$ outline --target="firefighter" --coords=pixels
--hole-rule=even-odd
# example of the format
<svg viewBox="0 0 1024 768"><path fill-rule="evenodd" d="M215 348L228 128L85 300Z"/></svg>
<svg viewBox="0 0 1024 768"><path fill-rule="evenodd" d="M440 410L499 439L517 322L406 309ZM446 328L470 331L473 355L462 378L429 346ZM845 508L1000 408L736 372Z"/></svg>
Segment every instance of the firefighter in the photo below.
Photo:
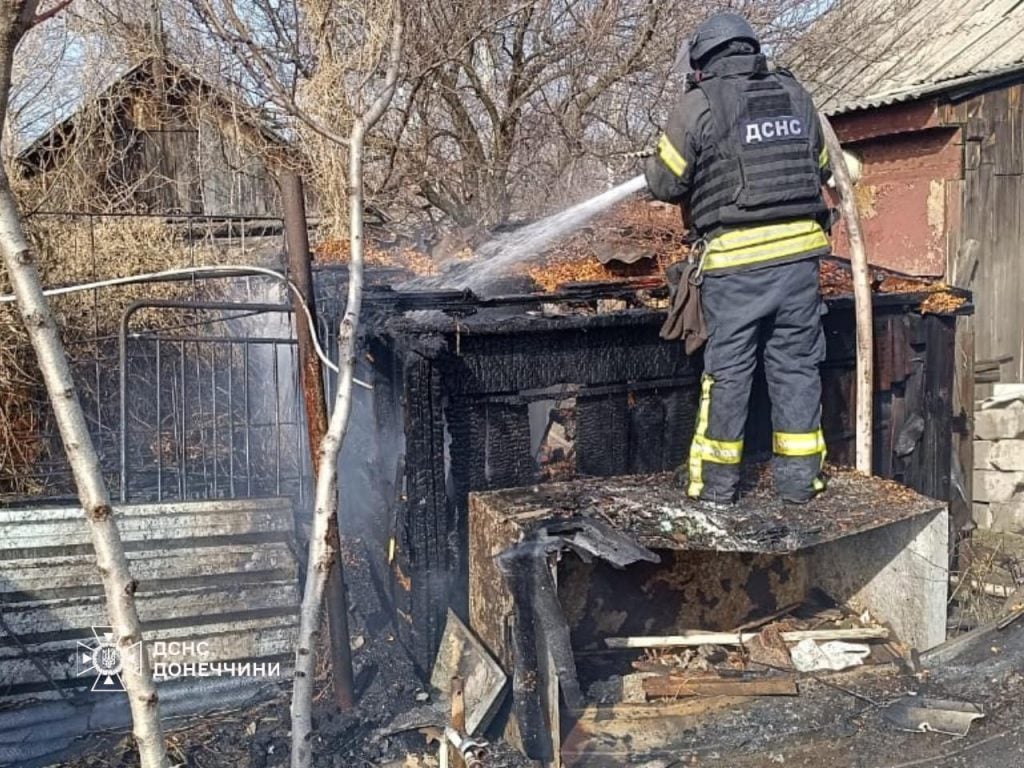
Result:
<svg viewBox="0 0 1024 768"><path fill-rule="evenodd" d="M654 155L647 161L646 176L652 195L662 201L681 204L684 221L703 260L701 288L708 336L705 352L700 404L688 465L687 494L717 508L730 506L736 498L751 385L759 350L763 358L772 407L775 489L785 502L806 503L826 487L821 471L826 451L821 426L819 365L825 354L818 258L831 252L826 230L830 213L820 188L829 177L829 160L816 110L808 93L788 71L769 68L752 27L742 16L721 12L701 23L690 41L688 85L669 118Z"/></svg>

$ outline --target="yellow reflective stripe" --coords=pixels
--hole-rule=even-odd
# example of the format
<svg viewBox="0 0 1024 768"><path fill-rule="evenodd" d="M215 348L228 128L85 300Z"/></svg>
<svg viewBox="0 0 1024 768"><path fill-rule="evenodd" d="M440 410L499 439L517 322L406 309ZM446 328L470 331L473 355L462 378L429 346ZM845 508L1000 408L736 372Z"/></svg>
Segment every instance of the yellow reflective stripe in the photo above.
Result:
<svg viewBox="0 0 1024 768"><path fill-rule="evenodd" d="M813 489L817 492L823 492L827 486L826 482L823 477L818 476L813 479L812 485Z"/></svg>
<svg viewBox="0 0 1024 768"><path fill-rule="evenodd" d="M763 245L759 245L723 252L713 252L709 249L705 256L704 271L710 270L732 268L798 255L829 247L829 240L822 230L813 234L804 235Z"/></svg>
<svg viewBox="0 0 1024 768"><path fill-rule="evenodd" d="M819 156L819 167L823 169L828 165L829 161L829 155L827 147L822 149L822 150Z"/></svg>
<svg viewBox="0 0 1024 768"><path fill-rule="evenodd" d="M694 438L689 457L689 480L688 495L692 497L699 497L704 487L702 475L703 454L699 447L699 442L705 438L709 420L711 391L713 380L711 376L704 374L702 378L701 396Z"/></svg>
<svg viewBox="0 0 1024 768"><path fill-rule="evenodd" d="M694 436L694 449L699 448L703 459L721 464L740 464L742 456L743 441L720 441L701 436Z"/></svg>
<svg viewBox="0 0 1024 768"><path fill-rule="evenodd" d="M810 456L825 452L825 443L822 431L818 429L817 431L805 433L789 433L775 432L773 441L775 453L786 456Z"/></svg>
<svg viewBox="0 0 1024 768"><path fill-rule="evenodd" d="M663 134L660 139L657 146L658 156L662 161L677 177L681 177L684 173L688 164L685 159L672 143L667 136Z"/></svg>
<svg viewBox="0 0 1024 768"><path fill-rule="evenodd" d="M717 236L708 243L708 251L731 251L744 246L760 245L791 238L801 235L815 234L823 232L821 227L814 219L805 219L778 224L774 224L751 227L729 231Z"/></svg>

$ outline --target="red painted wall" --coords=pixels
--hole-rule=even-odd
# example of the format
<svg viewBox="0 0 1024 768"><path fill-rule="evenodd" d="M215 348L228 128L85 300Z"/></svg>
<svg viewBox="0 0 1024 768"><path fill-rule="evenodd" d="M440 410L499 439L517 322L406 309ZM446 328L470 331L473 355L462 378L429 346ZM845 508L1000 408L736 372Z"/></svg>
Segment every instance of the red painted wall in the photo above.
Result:
<svg viewBox="0 0 1024 768"><path fill-rule="evenodd" d="M855 153L863 161L863 175L856 189L857 201L866 240L869 263L913 275L940 277L945 274L948 250L956 248L961 201L963 153L960 128L940 126L934 104L930 103L905 105L835 117L832 121L844 148ZM841 225L834 233L833 245L836 255L849 256L849 247L844 229Z"/></svg>

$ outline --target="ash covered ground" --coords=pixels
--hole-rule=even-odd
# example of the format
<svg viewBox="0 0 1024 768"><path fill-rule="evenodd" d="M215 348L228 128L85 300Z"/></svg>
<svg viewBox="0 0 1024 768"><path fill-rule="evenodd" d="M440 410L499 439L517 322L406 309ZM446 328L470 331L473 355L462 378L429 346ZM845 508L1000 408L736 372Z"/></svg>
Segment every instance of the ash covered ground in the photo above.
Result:
<svg viewBox="0 0 1024 768"><path fill-rule="evenodd" d="M734 700L692 717L669 753L639 755L583 753L570 764L595 768L635 765L647 768L682 768L686 766L720 766L724 768L772 768L779 765L814 768L1018 768L1024 764L1024 623L1023 619L1003 630L979 634L951 661L924 662L924 671L890 668L801 680L799 697ZM423 688L406 656L385 628L373 640L366 635L380 619L380 610L364 559L351 554L345 559L352 598L353 638L358 648L354 656L360 699L358 710L349 716L334 713L328 701L330 681L326 671L319 679L316 720L317 732L314 765L318 768L433 768L437 751L417 729L390 734L394 723L425 722L429 705L416 701ZM176 764L206 768L287 766L289 758L288 691L283 687L279 698L238 711L215 714L168 724L171 758ZM882 716L886 707L907 694L980 703L986 713L962 740L934 733L906 733L895 730ZM139 764L129 736L96 734L78 758L60 764L72 768L131 768ZM502 743L495 743L487 765L493 768L523 768L533 765Z"/></svg>
<svg viewBox="0 0 1024 768"><path fill-rule="evenodd" d="M405 723L445 722L441 706L433 713L431 703L420 701L427 688L417 676L412 663L398 642L370 571L365 545L361 540L344 544L346 577L350 598L350 625L358 705L354 712L340 715L332 704L330 670L321 654L315 702L315 730L314 767L319 768L362 768L366 766L425 768L436 765L437 749L418 728L389 732ZM290 764L290 686L282 684L278 697L244 709L211 714L166 723L171 764L201 768L277 768ZM59 764L68 768L133 768L140 764L130 736L123 734L96 734L80 745L80 755ZM519 755L501 743L493 745L489 766L496 768L520 768L529 764Z"/></svg>

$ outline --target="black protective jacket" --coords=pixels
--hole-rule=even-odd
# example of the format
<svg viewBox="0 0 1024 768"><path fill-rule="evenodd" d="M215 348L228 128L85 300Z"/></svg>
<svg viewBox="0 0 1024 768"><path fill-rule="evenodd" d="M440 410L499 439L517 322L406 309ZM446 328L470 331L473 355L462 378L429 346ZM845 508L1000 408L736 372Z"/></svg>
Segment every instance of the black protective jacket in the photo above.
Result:
<svg viewBox="0 0 1024 768"><path fill-rule="evenodd" d="M648 161L646 172L649 186L656 199L682 204L687 222L707 245L705 270L734 271L826 253L830 248L822 227L829 213L820 189L829 172L828 156L816 110L806 90L786 71L769 71L763 55L741 54L722 57L708 65L700 81L688 89L672 111L655 155Z"/></svg>

